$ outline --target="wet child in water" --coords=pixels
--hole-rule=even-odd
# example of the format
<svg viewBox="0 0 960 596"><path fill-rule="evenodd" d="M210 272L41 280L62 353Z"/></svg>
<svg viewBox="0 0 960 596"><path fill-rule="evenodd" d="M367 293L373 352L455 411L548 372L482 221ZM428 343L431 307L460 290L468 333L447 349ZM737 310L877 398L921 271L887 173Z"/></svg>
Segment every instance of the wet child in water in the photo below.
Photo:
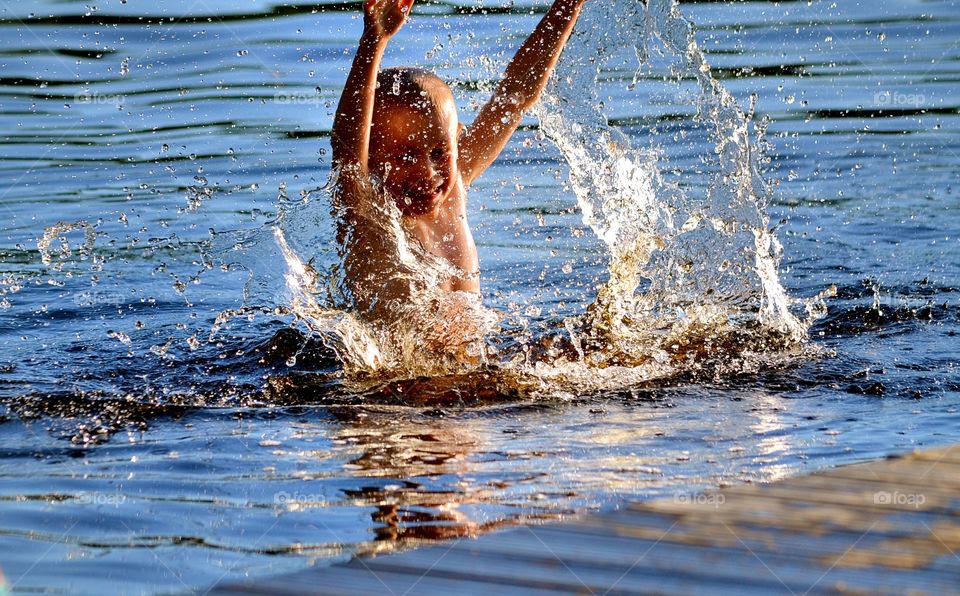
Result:
<svg viewBox="0 0 960 596"><path fill-rule="evenodd" d="M338 174L338 201L344 210L363 210L361 203L379 195L395 203L401 215L401 225L406 235L416 240L427 254L444 263L449 274L437 278L436 285L443 290L479 294L479 265L476 247L467 220L466 197L470 184L496 160L526 112L537 100L573 28L585 0L556 0L508 65L504 77L470 126L460 124L451 89L437 76L425 70L409 67L381 68L381 60L389 40L403 26L415 0L365 0L363 33L336 112L332 133L333 162ZM390 268L402 265L390 262L392 255L377 244L376 232L356 241L345 257L346 281L361 310L374 311L373 305L406 300L403 291L389 288ZM363 189L378 188L381 194L375 195Z"/></svg>

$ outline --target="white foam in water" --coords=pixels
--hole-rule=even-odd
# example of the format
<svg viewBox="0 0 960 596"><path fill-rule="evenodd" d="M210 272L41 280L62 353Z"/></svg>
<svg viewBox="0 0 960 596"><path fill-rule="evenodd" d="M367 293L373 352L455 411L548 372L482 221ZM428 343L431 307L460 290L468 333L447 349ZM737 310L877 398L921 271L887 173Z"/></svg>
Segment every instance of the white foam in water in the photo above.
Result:
<svg viewBox="0 0 960 596"><path fill-rule="evenodd" d="M556 393L566 386L575 391L622 386L727 359L742 368L744 354L778 354L804 342L810 321L801 321L791 311L792 302L777 278L781 247L770 229L766 211L769 191L758 170L760 136L732 96L713 77L688 23L671 0L651 0L648 4L588 3L536 112L545 134L556 144L569 166L571 182L585 221L610 250L610 277L585 315L564 321L570 346L532 364L528 357L492 357L502 370L532 377ZM339 215L350 223L339 235L343 265L327 276L318 276L299 256L320 250L316 230L318 201L305 201L282 212L274 231L288 269L286 280L293 311L337 351L348 371L412 374L439 374L489 364L491 355L479 340L494 327L496 316L462 293L445 293L434 289L443 265L406 240L395 208ZM641 102L644 78L673 86L678 94L684 85L696 84L696 112L685 125L707 131L700 172L685 172L679 180L664 174L664 150L652 142L641 149L608 120L597 92L604 72L629 66L638 73L630 85ZM376 295L354 296L344 283L357 247L366 247L366 258L388 259L395 274L366 287L403 285L404 300L391 305ZM822 310L813 303L807 305L811 317ZM633 138L644 139L644 128ZM371 205L391 202L370 200Z"/></svg>

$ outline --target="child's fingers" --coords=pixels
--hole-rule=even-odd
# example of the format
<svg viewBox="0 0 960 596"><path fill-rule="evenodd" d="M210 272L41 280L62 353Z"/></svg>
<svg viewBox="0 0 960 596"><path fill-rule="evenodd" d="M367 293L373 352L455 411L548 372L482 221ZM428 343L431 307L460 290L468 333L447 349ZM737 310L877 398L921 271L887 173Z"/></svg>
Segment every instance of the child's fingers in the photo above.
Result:
<svg viewBox="0 0 960 596"><path fill-rule="evenodd" d="M365 0L364 5L364 10L369 13L382 12L385 7L389 4L386 0Z"/></svg>

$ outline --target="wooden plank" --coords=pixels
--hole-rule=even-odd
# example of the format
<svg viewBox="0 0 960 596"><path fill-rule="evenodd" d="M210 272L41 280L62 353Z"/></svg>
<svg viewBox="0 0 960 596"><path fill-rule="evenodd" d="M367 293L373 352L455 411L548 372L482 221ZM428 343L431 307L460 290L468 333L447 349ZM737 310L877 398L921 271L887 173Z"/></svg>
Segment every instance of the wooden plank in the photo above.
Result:
<svg viewBox="0 0 960 596"><path fill-rule="evenodd" d="M893 485L923 488L927 487L960 490L960 466L954 471L942 465L927 461L903 460L892 460L885 466L849 466L825 473L823 478L872 480Z"/></svg>
<svg viewBox="0 0 960 596"><path fill-rule="evenodd" d="M489 594L493 588L489 582L484 581L476 582L461 578L434 577L422 570L417 573L395 573L390 571L344 565L310 570L256 581L221 587L209 592L215 594L256 594L284 596L288 595L321 594L340 596L380 596L392 594ZM559 584L555 582L547 586L523 585L510 586L510 592L519 596L544 596L556 594Z"/></svg>
<svg viewBox="0 0 960 596"><path fill-rule="evenodd" d="M902 500L885 503L880 499L874 499L875 493L897 490L904 494L923 493L928 497L924 500L929 507L935 507L938 502L949 508L951 501L960 498L960 490L947 486L940 486L929 483L925 485L902 482L895 483L875 476L869 473L848 472L844 477L814 475L805 477L783 484L778 483L759 487L732 487L722 492L728 500L741 497L771 498L772 494L781 498L819 504L847 504L859 506L880 506L886 510L899 508L914 509L913 503Z"/></svg>
<svg viewBox="0 0 960 596"><path fill-rule="evenodd" d="M818 483L812 483L799 492L796 487L774 487L761 491L725 493L712 499L722 500L722 504L691 507L687 503L659 502L629 506L626 511L652 511L691 518L705 517L736 521L751 521L801 531L813 524L828 524L835 527L849 526L853 529L863 530L877 520L878 516L906 513L917 514L918 521L955 512L960 504L960 494L911 489L878 490L875 486L866 491L852 491L847 493L819 491Z"/></svg>
<svg viewBox="0 0 960 596"><path fill-rule="evenodd" d="M872 560L883 561L886 568L911 570L928 568L927 580L931 581L940 573L933 570L939 558L951 556L951 551L960 552L947 528L957 531L955 525L944 525L942 521L930 524L940 538L934 537L926 527L910 528L908 532L882 533L871 527L858 531L836 532L794 532L758 525L748 526L724 520L703 524L679 523L660 543L674 543L695 553L720 549L743 550L768 565L777 560L796 568L841 564L867 566L861 561ZM583 523L564 526L570 534L579 533L584 535L577 539L571 537L570 542L575 544L592 543L612 534L639 541L651 541L650 531L635 532L633 527L622 525L604 525L598 520L591 518ZM955 585L960 568L955 564L943 579L950 585ZM677 565L682 565L683 557L681 553L677 555ZM732 565L734 556L723 555ZM855 556L849 554L853 548L857 549Z"/></svg>
<svg viewBox="0 0 960 596"><path fill-rule="evenodd" d="M944 463L950 462L956 464L960 464L960 443L943 448L931 449L916 451L908 455L909 458L921 461L934 461Z"/></svg>
<svg viewBox="0 0 960 596"><path fill-rule="evenodd" d="M725 587L742 590L770 591L787 589L799 593L823 590L831 591L836 583L856 584L861 588L879 589L885 587L906 590L915 584L915 574L899 569L834 568L829 573L821 561L786 550L780 553L725 546L699 545L695 548L683 541L672 541L668 532L661 541L634 538L600 533L590 537L562 528L536 529L536 536L526 536L521 532L509 532L489 540L476 540L446 552L433 548L375 561L372 565L375 569L410 570L430 568L436 574L464 568L477 568L487 577L567 577L572 590L578 581L603 594L615 580L618 588L634 592L660 587L678 591L705 584L714 589ZM933 573L926 576L927 586L946 590L955 584L957 576L945 573ZM851 538L840 552L854 545L856 538Z"/></svg>
<svg viewBox="0 0 960 596"><path fill-rule="evenodd" d="M660 565L650 565L642 551L613 560L614 552L599 542L590 545L609 557L602 561L595 557L589 560L572 553L568 556L554 557L550 552L566 550L561 542L529 542L525 551L507 548L502 551L472 548L464 546L445 553L434 550L418 553L417 557L387 558L372 565L373 570L413 574L428 568L430 576L459 577L501 586L543 585L550 581L554 590L565 593L581 591L597 594L610 593L634 593L658 590L673 593L691 591L708 579L713 591L736 593L746 590L773 592L819 593L827 589L831 582L816 587L809 573L790 571L774 574L754 560L743 559L755 573L734 573L714 574L710 572L720 558L707 563L706 574L702 557L697 565L682 569L675 565L671 557L683 549L667 548L656 558ZM629 546L655 552L661 545L652 542L648 545L633 543ZM576 545L581 551L584 545Z"/></svg>
<svg viewBox="0 0 960 596"><path fill-rule="evenodd" d="M682 499L627 504L622 510L591 515L562 523L509 530L469 540L374 558L355 559L345 564L230 586L216 586L215 593L303 594L508 593L687 593L706 590L714 594L771 593L833 593L846 591L960 593L960 470L960 444L897 458L844 467L764 485L741 485Z"/></svg>

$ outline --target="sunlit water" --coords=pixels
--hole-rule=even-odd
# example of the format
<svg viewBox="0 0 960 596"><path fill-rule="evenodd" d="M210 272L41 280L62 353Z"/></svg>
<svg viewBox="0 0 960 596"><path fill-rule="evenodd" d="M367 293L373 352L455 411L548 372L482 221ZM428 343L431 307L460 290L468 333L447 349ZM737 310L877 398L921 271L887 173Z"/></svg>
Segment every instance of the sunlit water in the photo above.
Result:
<svg viewBox="0 0 960 596"><path fill-rule="evenodd" d="M202 589L218 581L326 564L354 553L386 550L618 505L628 498L668 497L730 482L762 481L956 439L960 430L958 198L959 3L682 4L709 71L688 68L689 49L668 47L687 35L662 17L633 38L644 51L610 43L637 29L638 6L623 2L619 25L605 15L611 5L591 4L538 114L471 190L470 217L480 253L484 302L501 317L486 365L440 376L410 377L431 362L382 371L337 341L369 342L322 285L336 279L337 249L327 195L330 121L360 27L354 11L211 3L0 5L0 163L4 214L0 364L0 567L16 590ZM466 122L505 59L538 19L523 5L491 12L421 4L386 59L434 68L453 86ZM556 334L583 339L579 357L550 353L542 339ZM806 331L807 303L833 286L825 315ZM319 331L335 351L281 330L294 326L302 332Z"/></svg>

